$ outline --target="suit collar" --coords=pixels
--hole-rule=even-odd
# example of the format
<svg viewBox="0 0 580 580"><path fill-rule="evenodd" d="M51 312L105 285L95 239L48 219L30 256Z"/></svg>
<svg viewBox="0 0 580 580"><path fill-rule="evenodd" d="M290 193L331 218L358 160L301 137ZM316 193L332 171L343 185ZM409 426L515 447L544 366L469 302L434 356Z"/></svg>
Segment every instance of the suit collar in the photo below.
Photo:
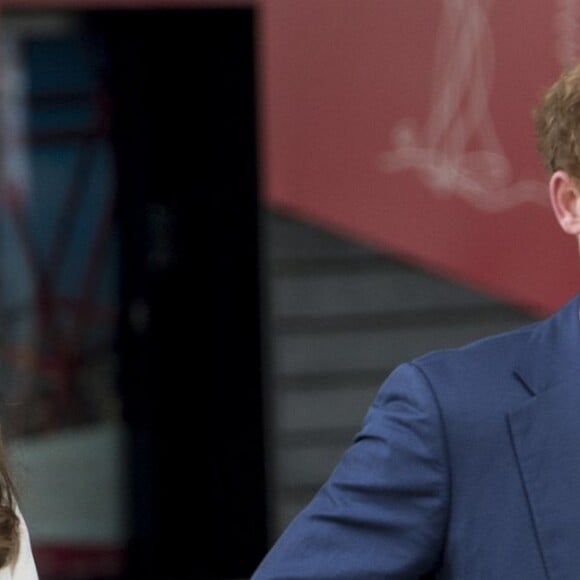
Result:
<svg viewBox="0 0 580 580"><path fill-rule="evenodd" d="M553 315L535 326L515 366L515 373L524 383L534 396L552 386L563 381L572 374L580 372L580 293L572 299Z"/></svg>
<svg viewBox="0 0 580 580"><path fill-rule="evenodd" d="M516 373L534 396L507 414L514 448L547 575L550 580L566 580L577 577L580 569L580 552L575 547L580 545L580 502L578 498L578 485L580 481L580 430L577 425L580 414L580 322L579 318L580 298L576 297L553 316L535 326L518 361Z"/></svg>

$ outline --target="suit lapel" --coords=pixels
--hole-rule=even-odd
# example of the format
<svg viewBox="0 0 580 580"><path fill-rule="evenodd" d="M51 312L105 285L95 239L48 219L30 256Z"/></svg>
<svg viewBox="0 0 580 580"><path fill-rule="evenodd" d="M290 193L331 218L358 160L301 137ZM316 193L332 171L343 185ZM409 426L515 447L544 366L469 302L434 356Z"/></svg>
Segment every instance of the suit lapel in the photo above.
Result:
<svg viewBox="0 0 580 580"><path fill-rule="evenodd" d="M536 327L517 365L516 372L532 396L523 406L509 413L509 422L514 446L549 578L553 580L576 578L580 570L580 325L579 314L580 300L575 298L556 314Z"/></svg>

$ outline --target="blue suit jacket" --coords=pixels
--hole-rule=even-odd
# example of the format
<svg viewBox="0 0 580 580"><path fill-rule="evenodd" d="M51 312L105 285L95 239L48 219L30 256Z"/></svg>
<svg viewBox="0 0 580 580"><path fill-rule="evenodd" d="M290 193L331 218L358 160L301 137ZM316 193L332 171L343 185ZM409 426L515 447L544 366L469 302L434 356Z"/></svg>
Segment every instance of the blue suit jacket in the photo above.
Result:
<svg viewBox="0 0 580 580"><path fill-rule="evenodd" d="M397 368L382 385L358 435L324 486L284 532L253 575L251 580L280 579L352 580L436 578L470 580L575 580L580 578L580 302L578 296L551 318L505 334L490 337L459 349L431 353Z"/></svg>

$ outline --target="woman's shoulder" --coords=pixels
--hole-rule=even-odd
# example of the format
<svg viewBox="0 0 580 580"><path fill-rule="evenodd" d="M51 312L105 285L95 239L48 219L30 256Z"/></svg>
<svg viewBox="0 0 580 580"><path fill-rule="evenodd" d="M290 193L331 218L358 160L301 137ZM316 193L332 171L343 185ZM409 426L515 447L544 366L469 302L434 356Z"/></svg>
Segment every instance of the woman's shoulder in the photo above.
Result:
<svg viewBox="0 0 580 580"><path fill-rule="evenodd" d="M20 539L20 543L19 552L16 560L12 566L0 570L0 580L38 580L38 575L35 562L32 551L29 531L26 522L21 512L17 507L17 512L20 519L19 531Z"/></svg>

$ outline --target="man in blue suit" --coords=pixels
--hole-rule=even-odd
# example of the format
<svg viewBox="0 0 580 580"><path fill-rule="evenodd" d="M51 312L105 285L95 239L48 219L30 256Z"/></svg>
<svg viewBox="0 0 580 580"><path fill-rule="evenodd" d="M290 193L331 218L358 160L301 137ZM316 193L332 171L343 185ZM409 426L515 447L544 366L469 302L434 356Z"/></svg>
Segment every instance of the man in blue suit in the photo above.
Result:
<svg viewBox="0 0 580 580"><path fill-rule="evenodd" d="M468 580L580 580L580 297L576 297L549 319L454 350L434 352L398 367L381 387L358 435L324 486L283 533L252 576L252 580L353 580L430 578ZM566 73L549 89L535 115L538 147L550 175L549 190L554 213L563 230L580 241L580 65Z"/></svg>

